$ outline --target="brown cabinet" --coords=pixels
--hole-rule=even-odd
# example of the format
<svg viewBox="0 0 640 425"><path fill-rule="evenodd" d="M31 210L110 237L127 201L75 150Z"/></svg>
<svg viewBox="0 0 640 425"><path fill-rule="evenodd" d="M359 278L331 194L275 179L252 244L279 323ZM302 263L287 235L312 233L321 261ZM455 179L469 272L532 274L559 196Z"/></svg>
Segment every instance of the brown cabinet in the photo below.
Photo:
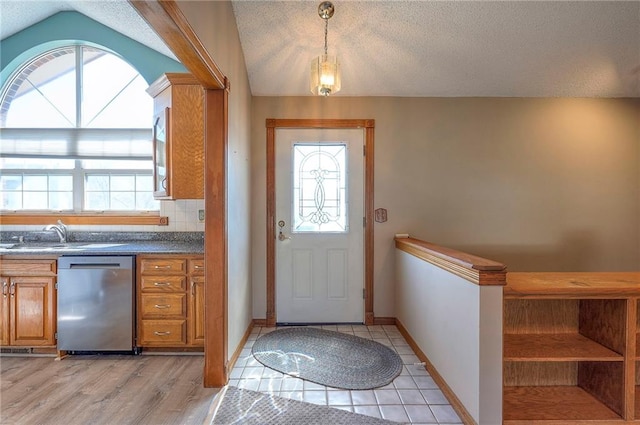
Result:
<svg viewBox="0 0 640 425"><path fill-rule="evenodd" d="M159 199L204 199L204 91L195 78L189 74L167 73L157 80L146 90L154 99L153 139L154 143L154 198Z"/></svg>
<svg viewBox="0 0 640 425"><path fill-rule="evenodd" d="M7 259L3 258L0 262L0 270L2 289L2 296L0 304L0 345L5 346L35 347L50 346L55 346L56 303L55 296L56 270L56 259Z"/></svg>
<svg viewBox="0 0 640 425"><path fill-rule="evenodd" d="M640 294L640 273L508 273L504 296L504 392L503 421L505 425L525 423L600 424L640 420L638 403L640 399L636 385L637 336L638 298Z"/></svg>
<svg viewBox="0 0 640 425"><path fill-rule="evenodd" d="M137 260L137 286L138 346L147 347L203 347L204 343L203 327L204 319L203 303L204 275L204 260L202 255L138 255Z"/></svg>

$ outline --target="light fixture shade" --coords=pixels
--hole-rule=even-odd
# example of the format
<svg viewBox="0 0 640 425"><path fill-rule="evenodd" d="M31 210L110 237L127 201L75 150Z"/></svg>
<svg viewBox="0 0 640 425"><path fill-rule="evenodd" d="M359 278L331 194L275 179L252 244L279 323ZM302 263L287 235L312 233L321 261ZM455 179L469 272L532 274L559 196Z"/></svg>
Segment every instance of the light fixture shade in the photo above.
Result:
<svg viewBox="0 0 640 425"><path fill-rule="evenodd" d="M341 84L340 67L336 56L328 55L320 55L311 61L310 85L310 89L313 94L326 96L337 93L341 88Z"/></svg>

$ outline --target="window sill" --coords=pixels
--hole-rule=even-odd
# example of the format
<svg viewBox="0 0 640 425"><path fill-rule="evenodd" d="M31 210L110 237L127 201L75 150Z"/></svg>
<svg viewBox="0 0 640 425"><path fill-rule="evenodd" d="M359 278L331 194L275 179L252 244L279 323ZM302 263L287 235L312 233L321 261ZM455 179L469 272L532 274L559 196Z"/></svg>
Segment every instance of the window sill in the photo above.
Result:
<svg viewBox="0 0 640 425"><path fill-rule="evenodd" d="M0 216L0 224L5 225L35 225L55 223L58 220L62 220L65 224L76 225L147 225L168 226L168 217L163 217L156 213L125 214L121 213L83 213L79 214L67 213L32 213L28 214L16 213L2 213Z"/></svg>

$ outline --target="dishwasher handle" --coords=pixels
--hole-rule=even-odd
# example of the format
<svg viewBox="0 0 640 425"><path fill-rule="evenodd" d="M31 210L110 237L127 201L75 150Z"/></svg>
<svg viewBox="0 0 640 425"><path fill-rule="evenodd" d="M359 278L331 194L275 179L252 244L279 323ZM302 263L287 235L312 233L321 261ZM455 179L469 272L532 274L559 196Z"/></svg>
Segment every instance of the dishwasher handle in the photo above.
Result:
<svg viewBox="0 0 640 425"><path fill-rule="evenodd" d="M69 266L70 269L101 269L120 268L123 266L119 263L70 263Z"/></svg>

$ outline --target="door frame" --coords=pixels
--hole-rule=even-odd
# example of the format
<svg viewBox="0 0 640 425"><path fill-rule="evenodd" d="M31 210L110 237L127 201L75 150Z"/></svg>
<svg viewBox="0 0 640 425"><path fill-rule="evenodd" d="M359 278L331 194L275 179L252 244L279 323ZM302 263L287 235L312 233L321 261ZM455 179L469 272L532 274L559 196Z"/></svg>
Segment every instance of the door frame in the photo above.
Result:
<svg viewBox="0 0 640 425"><path fill-rule="evenodd" d="M374 146L375 120L371 119L266 119L266 148L267 152L266 167L267 176L266 181L267 202L266 209L267 214L266 233L267 237L266 256L266 299L267 303L266 316L266 326L276 326L276 264L275 182L275 155L276 129L281 128L304 129L364 129L364 213L365 217L364 240L364 321L365 325L374 325L373 299L374 301L373 278L374 244Z"/></svg>

